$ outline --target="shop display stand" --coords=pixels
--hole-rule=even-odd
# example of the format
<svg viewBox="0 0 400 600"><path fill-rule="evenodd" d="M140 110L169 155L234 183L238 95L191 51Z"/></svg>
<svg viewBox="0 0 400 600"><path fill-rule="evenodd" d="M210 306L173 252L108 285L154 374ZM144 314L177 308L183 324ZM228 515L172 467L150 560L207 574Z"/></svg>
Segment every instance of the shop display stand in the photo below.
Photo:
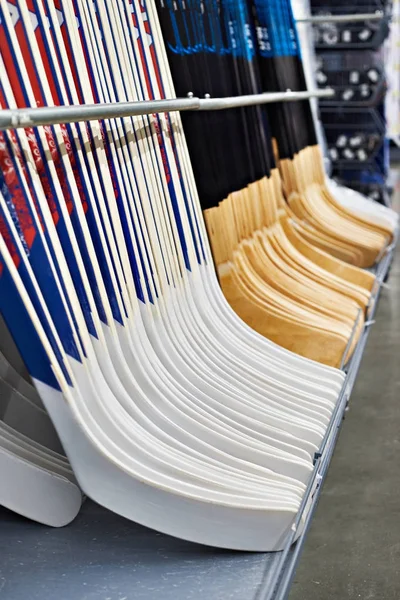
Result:
<svg viewBox="0 0 400 600"><path fill-rule="evenodd" d="M270 600L285 600L288 596L296 569L321 492L360 365L376 311L381 290L390 268L397 238L386 250L375 270L377 280L364 329L351 360L343 368L347 374L338 402L319 452L315 456L314 470L295 523L299 523L308 500L312 497L312 502L302 534L294 545L295 527L289 537L283 551L274 553L240 553L201 546L158 533L122 518L87 500L76 520L66 528L51 529L29 521L4 509L0 509L1 548L0 553L0 593L13 600L54 600L70 600L74 598L81 600L196 600L202 598L213 600L239 599Z"/></svg>

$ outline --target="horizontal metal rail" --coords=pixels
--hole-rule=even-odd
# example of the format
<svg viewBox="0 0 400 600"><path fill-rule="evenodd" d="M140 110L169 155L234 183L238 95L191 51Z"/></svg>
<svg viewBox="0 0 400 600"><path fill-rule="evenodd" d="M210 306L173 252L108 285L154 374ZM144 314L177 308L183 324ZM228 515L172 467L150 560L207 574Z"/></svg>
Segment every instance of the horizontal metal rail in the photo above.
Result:
<svg viewBox="0 0 400 600"><path fill-rule="evenodd" d="M309 99L313 97L321 98L332 97L336 94L333 89L327 88L327 89L308 91L296 91L287 90L284 92L275 92L247 95L224 98L210 98L200 99L200 106L199 110L222 110L232 108L251 106L279 102L289 102Z"/></svg>
<svg viewBox="0 0 400 600"><path fill-rule="evenodd" d="M330 97L334 95L334 90L328 89L309 91L291 91L255 94L223 98L211 98L207 95L201 99L190 94L185 98L131 102L103 103L105 104L60 106L31 108L9 109L0 110L0 130L4 130L87 121L129 117L158 113L167 113L177 111L218 110L278 102L287 102L308 99L312 97Z"/></svg>
<svg viewBox="0 0 400 600"><path fill-rule="evenodd" d="M374 13L361 13L333 15L315 15L295 20L298 23L310 23L314 24L350 22L369 21L375 21L382 20L385 16L382 11L377 11Z"/></svg>

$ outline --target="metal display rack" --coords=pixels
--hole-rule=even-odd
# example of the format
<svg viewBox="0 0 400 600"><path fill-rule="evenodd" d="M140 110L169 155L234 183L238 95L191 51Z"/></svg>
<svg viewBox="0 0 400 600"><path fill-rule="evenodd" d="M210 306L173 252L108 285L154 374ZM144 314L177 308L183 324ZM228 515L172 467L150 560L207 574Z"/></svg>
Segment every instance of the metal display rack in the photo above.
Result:
<svg viewBox="0 0 400 600"><path fill-rule="evenodd" d="M249 553L231 552L198 545L161 534L126 520L87 500L76 520L64 529L51 529L26 520L4 509L0 509L0 525L2 543L0 549L0 595L13 600L72 600L189 600L207 599L212 600L283 600L287 599L304 544L321 492L356 378L374 317L381 289L393 257L394 244L392 243L376 269L377 283L364 331L351 360L346 367L347 374L339 400L321 449L321 455L316 457L313 475L302 503L302 511L312 496L303 532L295 544L291 544L294 534L290 536L283 551L274 553ZM299 512L297 524L302 516Z"/></svg>
<svg viewBox="0 0 400 600"><path fill-rule="evenodd" d="M294 524L283 551L272 553L243 553L210 548L170 537L133 523L88 501L84 504L81 513L73 523L63 529L51 529L26 520L0 507L0 596L14 600L72 600L182 600L208 598L212 600L286 600L328 469L357 375L377 306L380 293L391 264L397 239L388 246L376 268L376 283L369 306L364 330L350 361L342 367L346 376L338 401L319 451L314 457L314 469ZM331 89L312 92L290 92L218 99L203 99L193 98L148 102L72 107L56 107L0 111L0 129L70 122L78 120L102 119L176 110L214 110L267 102L288 101L331 95ZM308 510L300 537L293 543L306 508ZM342 362L346 362L347 347Z"/></svg>

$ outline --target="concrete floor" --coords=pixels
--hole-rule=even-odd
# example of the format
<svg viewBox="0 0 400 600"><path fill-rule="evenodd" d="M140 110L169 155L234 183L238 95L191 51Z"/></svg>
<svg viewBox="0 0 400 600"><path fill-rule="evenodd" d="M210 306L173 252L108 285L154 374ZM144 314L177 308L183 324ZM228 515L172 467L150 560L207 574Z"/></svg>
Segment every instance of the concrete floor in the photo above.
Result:
<svg viewBox="0 0 400 600"><path fill-rule="evenodd" d="M369 337L367 347L351 399L350 410L347 414L321 497L295 578L289 600L400 600L400 248L398 246L390 277L390 289L383 289L374 327ZM400 208L400 188L398 182L395 200L396 207Z"/></svg>

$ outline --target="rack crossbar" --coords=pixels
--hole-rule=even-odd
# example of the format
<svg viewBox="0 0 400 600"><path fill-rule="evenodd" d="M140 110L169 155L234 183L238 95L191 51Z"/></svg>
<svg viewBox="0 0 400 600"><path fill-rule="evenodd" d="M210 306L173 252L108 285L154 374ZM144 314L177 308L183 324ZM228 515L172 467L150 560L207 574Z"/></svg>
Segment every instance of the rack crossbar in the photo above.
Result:
<svg viewBox="0 0 400 600"><path fill-rule="evenodd" d="M330 97L334 95L334 91L330 88L321 90L293 92L293 91L266 93L223 98L207 98L201 99L190 95L186 98L178 98L166 100L158 100L134 102L122 102L103 104L44 107L0 110L0 130L23 128L87 121L139 116L149 114L174 112L175 111L220 110L238 107L279 102L287 102L308 99L312 97Z"/></svg>
<svg viewBox="0 0 400 600"><path fill-rule="evenodd" d="M350 22L369 21L378 21L383 19L385 15L382 11L378 11L374 13L361 13L333 15L315 15L295 20L298 23L310 23L314 24Z"/></svg>

